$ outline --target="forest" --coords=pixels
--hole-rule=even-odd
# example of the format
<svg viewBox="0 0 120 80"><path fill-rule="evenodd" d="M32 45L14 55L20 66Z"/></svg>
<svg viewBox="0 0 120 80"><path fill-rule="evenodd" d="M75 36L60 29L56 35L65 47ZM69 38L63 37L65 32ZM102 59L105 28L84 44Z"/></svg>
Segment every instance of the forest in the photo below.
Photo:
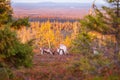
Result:
<svg viewBox="0 0 120 80"><path fill-rule="evenodd" d="M11 0L0 0L0 80L120 80L120 0L105 0L107 6L103 6L100 8L98 8L94 1L91 5L91 7L87 15L82 18L76 18L52 17L48 17L49 15L45 17L36 16L38 17L24 16L21 17L14 15L14 9L11 5Z"/></svg>

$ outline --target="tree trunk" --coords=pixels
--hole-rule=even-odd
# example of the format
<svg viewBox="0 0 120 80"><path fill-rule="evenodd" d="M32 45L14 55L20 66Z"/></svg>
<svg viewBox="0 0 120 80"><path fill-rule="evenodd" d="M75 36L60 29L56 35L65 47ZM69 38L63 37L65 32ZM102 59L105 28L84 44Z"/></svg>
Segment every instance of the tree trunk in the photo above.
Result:
<svg viewBox="0 0 120 80"><path fill-rule="evenodd" d="M114 23L114 24L117 29L116 36L115 34L116 40L115 49L114 60L117 61L118 61L118 58L120 50L120 32L119 21L117 20L118 21ZM116 9L115 13L117 18L119 18L120 16L119 12L120 14L119 9L119 7L120 3L119 5L120 0L116 0L115 3L116 1L115 7L116 5Z"/></svg>
<svg viewBox="0 0 120 80"><path fill-rule="evenodd" d="M51 48L51 44L49 39L48 41L48 46L50 50Z"/></svg>
<svg viewBox="0 0 120 80"><path fill-rule="evenodd" d="M115 62L118 61L118 58L120 50L120 30L118 30L118 32L115 37L116 37L115 50L114 54L114 58Z"/></svg>

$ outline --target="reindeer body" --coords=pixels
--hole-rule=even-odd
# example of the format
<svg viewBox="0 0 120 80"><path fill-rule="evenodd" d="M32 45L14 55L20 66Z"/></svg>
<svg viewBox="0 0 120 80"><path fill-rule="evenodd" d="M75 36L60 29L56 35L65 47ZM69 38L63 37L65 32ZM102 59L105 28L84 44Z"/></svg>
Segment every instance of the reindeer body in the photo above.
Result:
<svg viewBox="0 0 120 80"><path fill-rule="evenodd" d="M61 44L60 44L59 48L57 50L58 54L61 55L67 54L67 47L65 45Z"/></svg>
<svg viewBox="0 0 120 80"><path fill-rule="evenodd" d="M50 54L53 55L52 51L49 49L44 48L40 48L41 53L42 55L46 53L46 54Z"/></svg>

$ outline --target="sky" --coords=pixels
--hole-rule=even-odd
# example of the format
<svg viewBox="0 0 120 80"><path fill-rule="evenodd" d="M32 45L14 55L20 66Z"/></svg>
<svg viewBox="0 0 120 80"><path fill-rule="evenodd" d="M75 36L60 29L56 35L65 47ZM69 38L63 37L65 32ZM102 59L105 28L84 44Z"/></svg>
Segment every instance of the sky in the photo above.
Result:
<svg viewBox="0 0 120 80"><path fill-rule="evenodd" d="M36 2L34 3L41 2L73 2L86 3L93 2L95 0L12 0L13 4L15 2L27 2L31 3ZM105 1L101 0L98 0L95 2L99 3L103 3Z"/></svg>

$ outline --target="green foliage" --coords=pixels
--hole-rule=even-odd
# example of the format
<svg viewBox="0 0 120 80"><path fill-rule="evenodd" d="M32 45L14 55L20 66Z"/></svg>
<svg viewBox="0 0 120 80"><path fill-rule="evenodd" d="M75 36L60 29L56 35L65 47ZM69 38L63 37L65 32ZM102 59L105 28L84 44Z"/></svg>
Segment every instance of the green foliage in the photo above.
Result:
<svg viewBox="0 0 120 80"><path fill-rule="evenodd" d="M118 1L119 0L105 0L110 3Z"/></svg>
<svg viewBox="0 0 120 80"><path fill-rule="evenodd" d="M17 42L17 39L15 33L10 31L10 29L6 28L2 30L0 30L0 56L1 58L8 57L11 55L15 55L14 52L15 54L14 46Z"/></svg>
<svg viewBox="0 0 120 80"><path fill-rule="evenodd" d="M0 75L0 80L8 80L9 78L9 77L6 70L4 68L0 68L0 73L1 77Z"/></svg>
<svg viewBox="0 0 120 80"><path fill-rule="evenodd" d="M117 0L105 0L115 5L112 5L115 7L110 7L112 6L108 7L104 6L103 5L102 10L97 9L99 8L94 8L95 14L91 15L87 15L82 21L81 19L81 24L84 28L85 27L91 31L95 31L100 33L104 35L114 35L116 39L116 44L117 44L119 45L115 48L117 49L120 45L120 40L119 42L120 36L120 29L119 25L120 27L120 23L119 10L118 12L119 7L116 5L120 2ZM114 51L117 52L118 54L118 51Z"/></svg>
<svg viewBox="0 0 120 80"><path fill-rule="evenodd" d="M119 80L119 73L115 72L115 68L113 68L114 64L111 60L106 58L102 55L101 54L97 55L92 55L92 54L90 55L86 55L88 56L81 55L80 59L79 60L75 60L70 63L67 68L68 72L69 72L74 75L74 77L79 75L80 78L81 75L86 77L85 78L85 79L82 80L105 80L103 79L112 80ZM119 72L117 68L116 70Z"/></svg>
<svg viewBox="0 0 120 80"><path fill-rule="evenodd" d="M110 76L109 75L108 80L119 80L120 79L118 75L114 75L114 74Z"/></svg>
<svg viewBox="0 0 120 80"><path fill-rule="evenodd" d="M111 35L115 36L116 42L117 45L116 46L117 47L114 47L116 51L113 51L118 53L120 51L116 50L118 49L119 46L120 48L120 28L119 30L120 26L119 28L120 24L119 26L120 22L120 16L119 18L117 14L116 16L115 9L117 12L117 9L113 7L108 7L104 6L103 5L102 10L97 9L99 8L94 7L94 14L90 15L88 15L83 19L80 21L81 25L81 31L80 31L78 36L77 37L75 41L74 39L73 46L75 47L73 47L75 51L73 52L81 53L79 52L86 53L91 53L92 47L98 48L97 47L95 44L97 44L92 40L95 40L90 38L92 38L91 35L87 34L90 32L95 32L99 33L103 35ZM109 2L114 3L118 4L117 3L117 1L116 0L112 0ZM108 47L106 46L100 45L103 47ZM101 50L99 50L99 52L104 52ZM115 46L115 44L114 42L111 41L111 43L114 43ZM106 45L108 44L106 41ZM116 6L115 4L114 6Z"/></svg>
<svg viewBox="0 0 120 80"><path fill-rule="evenodd" d="M24 19L20 19L13 21L12 27L16 29L19 29L23 26L30 26L28 20L29 22L29 18L22 18Z"/></svg>
<svg viewBox="0 0 120 80"><path fill-rule="evenodd" d="M31 66L32 62L32 55L33 55L32 51L32 47L27 44L23 44L18 40L16 35L14 31L13 33L9 28L5 28L2 30L0 30L0 58L2 63L5 63L5 65L12 66L17 66L15 67L19 66L23 66L27 67Z"/></svg>
<svg viewBox="0 0 120 80"><path fill-rule="evenodd" d="M0 67L12 67L10 66L14 67L18 67L21 66L30 67L32 64L32 58L33 54L31 44L31 42L29 42L25 44L21 43L17 37L17 35L15 31L14 33L11 29L11 26L15 26L13 27L17 30L18 28L19 30L21 26L29 26L28 19L28 18L21 19L15 20L13 20L12 15L12 10L10 2L10 0L0 0L0 28L1 26L0 31Z"/></svg>
<svg viewBox="0 0 120 80"><path fill-rule="evenodd" d="M12 63L16 65L14 66L21 66L30 67L32 64L32 60L33 56L32 49L28 44L20 44L22 43L16 45L16 55L14 57L15 63ZM11 61L12 61L12 60L11 59Z"/></svg>
<svg viewBox="0 0 120 80"><path fill-rule="evenodd" d="M97 76L92 80L103 80L103 78L98 76Z"/></svg>
<svg viewBox="0 0 120 80"><path fill-rule="evenodd" d="M30 18L24 18L15 20L14 18L13 20L12 13L13 11L12 10L10 0L0 0L0 25L11 23L10 24L12 25L10 26L16 29L20 29L22 25L23 26L29 26L29 21L28 23L29 19ZM2 26L0 26L0 27L1 27Z"/></svg>
<svg viewBox="0 0 120 80"><path fill-rule="evenodd" d="M91 47L92 40L90 35L89 34L85 32L80 32L82 33L79 33L77 37L73 42L73 51L77 53L81 53L85 54L90 53L92 48Z"/></svg>
<svg viewBox="0 0 120 80"><path fill-rule="evenodd" d="M81 25L88 28L89 29L93 31L97 31L97 32L105 34L111 33L115 30L111 27L110 23L108 27L108 23L101 12L97 9L96 11L96 15L95 16L89 15L84 18L86 19L81 20Z"/></svg>
<svg viewBox="0 0 120 80"><path fill-rule="evenodd" d="M72 74L73 73L76 71L81 71L85 73L83 74L86 74L91 71L92 71L94 66L91 66L89 58L85 57L82 56L80 60L79 61L75 61L71 63L72 64L68 66L68 70L70 70Z"/></svg>
<svg viewBox="0 0 120 80"><path fill-rule="evenodd" d="M4 23L8 23L12 21L12 10L10 4L11 3L5 0L0 0L0 26L3 22L4 25Z"/></svg>

